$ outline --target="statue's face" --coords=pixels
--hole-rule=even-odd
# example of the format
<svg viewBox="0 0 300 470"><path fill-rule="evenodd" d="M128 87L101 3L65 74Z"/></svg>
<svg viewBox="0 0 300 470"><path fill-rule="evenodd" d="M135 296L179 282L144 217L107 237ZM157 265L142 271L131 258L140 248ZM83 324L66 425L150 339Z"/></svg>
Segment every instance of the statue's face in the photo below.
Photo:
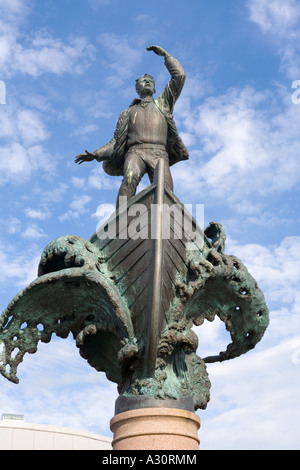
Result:
<svg viewBox="0 0 300 470"><path fill-rule="evenodd" d="M136 82L136 90L140 97L147 96L152 96L155 92L155 84L154 80L151 76L146 74L141 77L138 78Z"/></svg>

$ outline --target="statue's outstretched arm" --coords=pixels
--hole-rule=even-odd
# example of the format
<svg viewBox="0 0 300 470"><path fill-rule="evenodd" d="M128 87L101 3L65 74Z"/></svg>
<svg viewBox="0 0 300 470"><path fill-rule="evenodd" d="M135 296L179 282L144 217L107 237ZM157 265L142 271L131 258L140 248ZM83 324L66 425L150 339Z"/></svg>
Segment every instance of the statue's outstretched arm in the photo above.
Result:
<svg viewBox="0 0 300 470"><path fill-rule="evenodd" d="M96 150L94 152L95 157L98 162L100 162L109 159L110 157L116 141L114 137L108 142L108 143Z"/></svg>
<svg viewBox="0 0 300 470"><path fill-rule="evenodd" d="M107 160L110 158L113 152L119 133L123 120L124 111L122 112L118 119L115 131L114 136L108 143L96 150L92 153L86 150L85 149L86 154L80 154L75 157L75 163L82 164L80 163L96 160L99 162Z"/></svg>
<svg viewBox="0 0 300 470"><path fill-rule="evenodd" d="M113 137L113 139L103 146L96 150L92 153L87 150L85 150L86 154L80 154L75 157L75 163L76 163L80 164L84 162L88 162L92 161L96 159L99 163L100 162L109 158L110 156L115 143L115 139Z"/></svg>

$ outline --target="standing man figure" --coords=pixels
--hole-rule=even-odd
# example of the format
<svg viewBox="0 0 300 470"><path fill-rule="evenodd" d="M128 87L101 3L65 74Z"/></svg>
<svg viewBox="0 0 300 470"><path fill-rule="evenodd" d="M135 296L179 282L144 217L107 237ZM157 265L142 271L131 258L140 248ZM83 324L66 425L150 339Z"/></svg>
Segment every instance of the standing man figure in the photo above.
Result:
<svg viewBox="0 0 300 470"><path fill-rule="evenodd" d="M118 193L117 208L120 195L129 198L135 195L137 187L143 176L147 172L151 183L153 183L154 171L159 159L165 159L166 182L173 191L173 182L169 167L175 163L189 158L188 152L179 135L173 117L174 106L182 90L185 80L185 74L179 62L159 46L151 46L146 49L152 51L165 58L165 65L172 77L163 91L156 100L152 99L155 92L155 82L152 76L146 74L136 79L136 91L141 99L135 99L129 107L122 112L118 120L113 139L93 153L87 152L79 155L75 158L75 162L80 164L91 160L103 161L103 168L106 173L114 176L123 175L124 177Z"/></svg>

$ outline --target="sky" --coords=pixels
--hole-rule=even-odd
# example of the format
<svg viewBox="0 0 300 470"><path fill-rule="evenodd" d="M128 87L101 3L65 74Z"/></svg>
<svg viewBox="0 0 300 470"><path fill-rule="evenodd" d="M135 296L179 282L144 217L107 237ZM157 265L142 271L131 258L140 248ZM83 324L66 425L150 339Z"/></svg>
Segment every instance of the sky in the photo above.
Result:
<svg viewBox="0 0 300 470"><path fill-rule="evenodd" d="M186 84L173 112L179 132L190 153L190 160L172 166L175 194L185 204L204 204L204 224L214 221L222 223L227 236L225 253L239 257L263 290L270 313L270 324L263 338L253 351L231 361L207 365L211 383L211 399L206 410L198 411L201 421L200 448L204 450L223 449L300 449L299 408L300 378L300 218L299 214L300 174L300 2L296 0L154 0L147 2L132 0L0 0L0 311L4 310L14 296L37 277L37 268L42 251L49 242L62 235L73 234L89 239L98 226L113 210L121 177L107 176L98 161L75 166L74 159L77 154L99 148L112 138L118 116L136 97L135 78L147 72L155 77L157 94L162 91L169 78L162 58L145 49L152 44L160 45L181 62L186 74ZM65 426L111 436L109 425L117 395L116 385L90 367L80 356L73 339L69 337L40 345L36 354L26 355L19 369L20 384L16 385L0 378L0 413L24 413L26 422ZM199 355L203 357L224 350L230 341L223 323L216 320L195 329L199 337ZM146 175L138 189L149 185Z"/></svg>

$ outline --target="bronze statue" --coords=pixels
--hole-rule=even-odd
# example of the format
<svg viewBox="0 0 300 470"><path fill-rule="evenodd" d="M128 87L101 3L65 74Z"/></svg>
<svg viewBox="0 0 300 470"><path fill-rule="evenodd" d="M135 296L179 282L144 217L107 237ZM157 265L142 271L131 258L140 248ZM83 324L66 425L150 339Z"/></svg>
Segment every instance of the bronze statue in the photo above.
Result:
<svg viewBox="0 0 300 470"><path fill-rule="evenodd" d="M187 150L178 134L173 117L174 106L181 93L185 80L185 74L179 62L159 46L151 46L146 49L153 52L165 58L165 65L171 75L171 79L157 99L152 99L155 92L155 81L151 75L146 74L136 79L136 91L141 99L134 99L130 106L122 112L118 120L113 139L105 145L91 153L86 150L86 154L81 154L76 157L75 162L80 164L84 162L88 162L96 159L99 162L104 161L103 168L110 175L124 175L117 199L117 208L120 196L127 196L128 199L135 195L137 187L143 176L147 172L151 183L153 183L154 171L159 159L165 160L166 183L173 191L173 182L169 167L175 163L189 158Z"/></svg>
<svg viewBox="0 0 300 470"><path fill-rule="evenodd" d="M185 207L173 193L169 166L188 157L188 153L178 134L172 115L173 107L183 87L185 76L179 62L158 46L152 46L147 49L165 58L165 64L171 74L171 80L157 100L153 100L155 85L152 77L145 75L137 79L136 87L141 99L134 100L131 106L121 113L113 139L95 152L77 155L76 163L95 160L103 161L104 170L111 175L125 175L118 196L128 196L128 201L113 214L109 221L117 221L118 232L113 238L106 237L105 225L88 240L72 235L63 236L49 243L42 254L37 279L15 297L0 318L0 344L5 348L0 357L0 373L10 381L17 383L17 369L25 354L36 352L39 341L49 342L54 331L59 337L67 337L71 331L82 356L97 370L105 372L109 380L118 383L119 397L116 404L116 413L128 409L158 406L183 408L188 410L205 409L210 397L210 383L205 363L232 359L254 348L263 336L269 322L269 314L263 294L242 262L234 256L225 254L225 233L221 224L213 222L204 231L188 213L199 239L186 232L182 238L177 236L179 220L186 215ZM231 342L222 353L202 359L197 354L198 339L192 325L201 326L204 320L213 321L216 315L222 320L231 336ZM124 236L123 215L129 225L134 204L149 210L156 205L155 217L143 221L147 227L155 227L154 236L150 238ZM134 196L138 183L146 171L152 184ZM163 208L178 206L180 217L165 218ZM169 238L163 237L166 220L171 229Z"/></svg>

